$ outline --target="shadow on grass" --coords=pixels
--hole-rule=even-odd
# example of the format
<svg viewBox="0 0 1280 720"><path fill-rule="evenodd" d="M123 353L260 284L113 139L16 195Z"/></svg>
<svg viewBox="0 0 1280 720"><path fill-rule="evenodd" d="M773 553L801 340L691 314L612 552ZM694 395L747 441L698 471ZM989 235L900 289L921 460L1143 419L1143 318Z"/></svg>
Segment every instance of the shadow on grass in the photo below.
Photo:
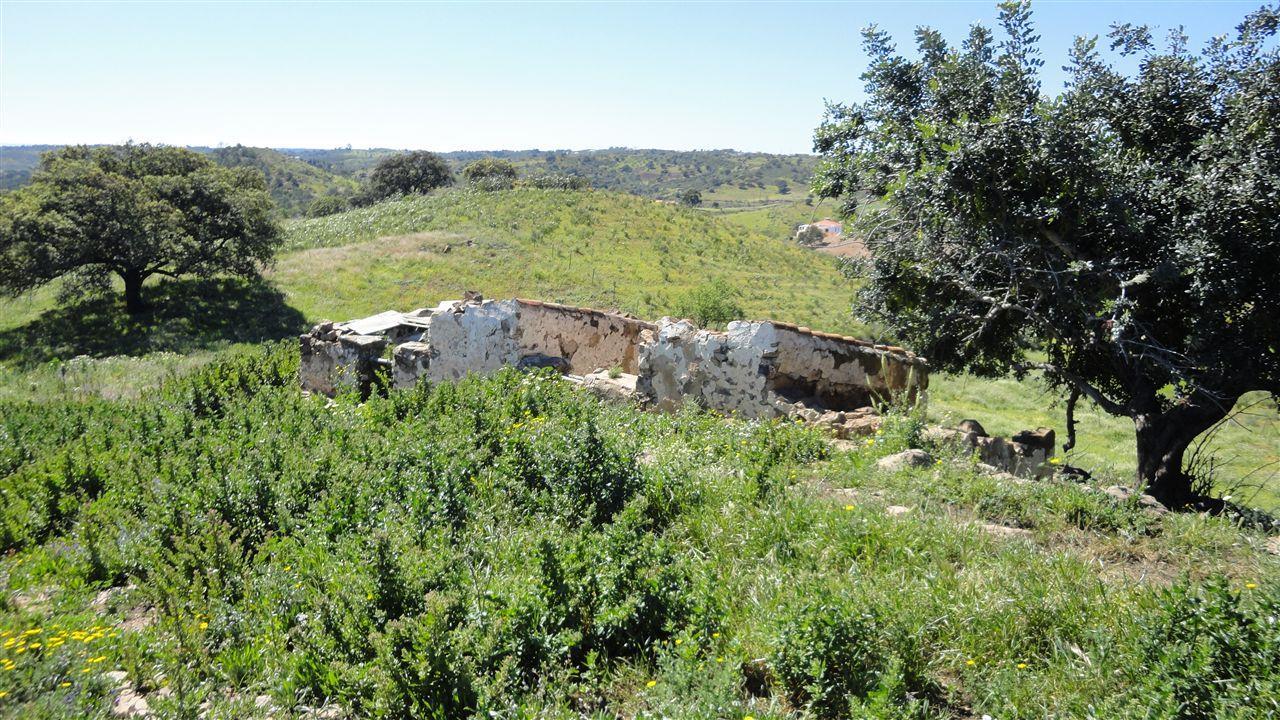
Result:
<svg viewBox="0 0 1280 720"><path fill-rule="evenodd" d="M302 313L286 304L283 293L261 279L214 278L164 281L144 288L144 297L149 309L133 317L125 312L122 296L115 294L49 310L25 325L0 331L0 361L29 366L55 359L67 359L77 356L141 355L161 351L188 353L235 343L250 343L283 338L302 332L307 327Z"/></svg>

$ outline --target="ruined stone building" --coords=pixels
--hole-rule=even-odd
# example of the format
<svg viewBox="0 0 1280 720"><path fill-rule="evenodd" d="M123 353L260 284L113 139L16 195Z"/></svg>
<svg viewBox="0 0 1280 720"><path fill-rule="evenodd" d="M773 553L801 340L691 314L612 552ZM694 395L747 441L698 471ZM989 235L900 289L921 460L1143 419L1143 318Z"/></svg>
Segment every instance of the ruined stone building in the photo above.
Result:
<svg viewBox="0 0 1280 720"><path fill-rule="evenodd" d="M322 323L300 337L302 389L331 396L346 387L366 394L379 383L405 389L423 380L435 382L460 379L470 373L487 374L504 367L528 368L549 367L600 394L627 398L660 410L673 410L688 403L743 418L795 417L827 428L840 438L872 433L880 425L876 408L895 403L910 404L922 397L928 386L928 362L907 350L768 320L731 322L723 333L699 328L687 320L664 318L655 323L620 314L524 299L483 300L479 296L404 313L390 311L354 321ZM1038 468L1052 448L1016 447L1004 440L969 434L961 436L985 458L1000 459L1000 464Z"/></svg>

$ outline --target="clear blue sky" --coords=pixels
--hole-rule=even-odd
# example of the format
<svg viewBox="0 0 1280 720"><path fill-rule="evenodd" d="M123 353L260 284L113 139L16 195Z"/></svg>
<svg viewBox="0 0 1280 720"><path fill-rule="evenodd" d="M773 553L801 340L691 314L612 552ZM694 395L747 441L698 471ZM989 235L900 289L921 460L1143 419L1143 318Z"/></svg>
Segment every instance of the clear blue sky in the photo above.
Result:
<svg viewBox="0 0 1280 720"><path fill-rule="evenodd" d="M916 25L934 25L957 43L973 21L995 26L994 1L954 2L524 4L223 2L219 3L29 3L0 0L0 144L150 142L196 145L242 144L279 147L383 147L436 149L599 148L613 146L808 152L826 98L844 101L858 98L863 67L858 30L876 22L909 46ZM1039 2L1034 8L1046 60L1046 90L1060 87L1066 50L1075 34L1104 34L1111 21L1142 22L1166 28L1184 24L1195 43L1231 30L1257 2Z"/></svg>

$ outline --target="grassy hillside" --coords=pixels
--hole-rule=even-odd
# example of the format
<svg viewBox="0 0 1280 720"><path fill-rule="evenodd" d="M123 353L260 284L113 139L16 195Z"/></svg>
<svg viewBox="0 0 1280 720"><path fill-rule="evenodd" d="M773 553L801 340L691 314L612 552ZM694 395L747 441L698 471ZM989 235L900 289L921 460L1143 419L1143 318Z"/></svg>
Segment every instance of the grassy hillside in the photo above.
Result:
<svg viewBox="0 0 1280 720"><path fill-rule="evenodd" d="M848 310L854 291L835 269L835 260L783 243L772 234L733 224L732 218L616 193L529 190L482 193L454 189L427 197L398 201L320 219L292 221L288 229L288 246L262 286L225 282L164 282L148 288L157 310L137 320L123 315L116 298L55 311L52 288L17 301L0 301L0 377L1 395L26 398L48 395L134 394L193 364L165 353L205 359L231 345L288 336L321 319L347 319L391 308L412 309L476 289L491 297L525 296L623 310L651 319L673 311L686 292L713 279L723 279L740 291L739 301L748 316L786 320L825 330L867 335ZM929 410L938 419L978 418L991 432L1006 434L1039 425L1062 428L1062 413L1034 382L990 381L934 375ZM1210 447L1222 461L1219 488L1260 507L1280 509L1280 419L1266 402L1216 436ZM1123 481L1134 469L1132 424L1082 405L1079 445L1069 461ZM153 356L150 363L92 360L121 354ZM1262 489L1233 488L1240 479ZM72 365L62 362L78 355L91 356Z"/></svg>
<svg viewBox="0 0 1280 720"><path fill-rule="evenodd" d="M108 718L114 699L145 701L161 717L435 718L508 717L957 720L981 717L1261 718L1280 712L1280 562L1259 532L1195 514L1157 516L1072 482L1017 483L975 473L969 460L934 449L936 465L896 473L877 469L877 459L919 442L918 422L898 416L870 443L838 452L795 423L743 423L692 412L664 415L602 404L556 377L506 373L372 399L304 397L296 390L296 347L287 343L230 355L139 400L0 405L0 716L16 718Z"/></svg>
<svg viewBox="0 0 1280 720"><path fill-rule="evenodd" d="M520 295L619 309L652 318L671 311L684 293L711 280L722 279L740 289L740 303L750 317L772 317L833 331L862 332L848 312L849 289L833 262L758 233L742 230L700 212L619 193L520 189L493 193L454 190L290 224L285 254L269 276L285 291L290 303L309 317L338 317L396 307L407 309L476 289L493 298Z"/></svg>
<svg viewBox="0 0 1280 720"><path fill-rule="evenodd" d="M296 158L272 149L246 147L238 145L209 151L216 162L229 167L248 166L263 172L272 197L288 217L304 215L308 207L315 198L326 195L351 196L360 186L354 179L338 175L316 167Z"/></svg>

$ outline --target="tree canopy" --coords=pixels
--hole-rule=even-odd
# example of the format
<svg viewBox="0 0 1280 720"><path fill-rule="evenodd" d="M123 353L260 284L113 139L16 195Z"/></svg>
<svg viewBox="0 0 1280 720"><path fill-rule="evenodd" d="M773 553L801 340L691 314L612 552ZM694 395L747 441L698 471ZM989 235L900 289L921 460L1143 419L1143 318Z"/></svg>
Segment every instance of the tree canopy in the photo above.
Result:
<svg viewBox="0 0 1280 720"><path fill-rule="evenodd" d="M1184 502L1193 490L1182 457L1192 440L1225 417L1242 393L1258 390L1280 393L1280 58L1274 42L1280 15L1275 5L1247 15L1232 36L1215 38L1195 53L1180 29L1158 44L1147 27L1112 26L1108 53L1092 38L1078 38L1069 57L1067 87L1054 98L1042 93L1038 70L1043 65L1028 3L1001 4L1002 40L976 25L958 48L933 29L916 31L917 58L899 55L887 34L873 27L864 32L866 102L830 105L814 140L822 159L814 189L824 197L840 198L873 256L855 269L866 278L858 307L929 357L934 367L993 375L1039 371L1065 398L1072 444L1075 402L1082 397L1135 422L1139 481L1165 501ZM1116 69L1115 55L1137 60L1132 73Z"/></svg>
<svg viewBox="0 0 1280 720"><path fill-rule="evenodd" d="M283 237L275 218L276 208L266 190L262 174L249 168L226 168L197 153L181 148L131 144L103 147L71 146L45 154L29 185L0 197L0 290L14 296L65 277L67 290L104 288L113 274L122 280L128 312L142 311L141 284L152 275L207 277L221 272L250 277L272 258Z"/></svg>
<svg viewBox="0 0 1280 720"><path fill-rule="evenodd" d="M415 151L387 157L378 162L371 172L366 186L357 199L360 204L368 204L396 196L428 193L432 190L453 184L454 176L448 164L440 155L427 151Z"/></svg>

